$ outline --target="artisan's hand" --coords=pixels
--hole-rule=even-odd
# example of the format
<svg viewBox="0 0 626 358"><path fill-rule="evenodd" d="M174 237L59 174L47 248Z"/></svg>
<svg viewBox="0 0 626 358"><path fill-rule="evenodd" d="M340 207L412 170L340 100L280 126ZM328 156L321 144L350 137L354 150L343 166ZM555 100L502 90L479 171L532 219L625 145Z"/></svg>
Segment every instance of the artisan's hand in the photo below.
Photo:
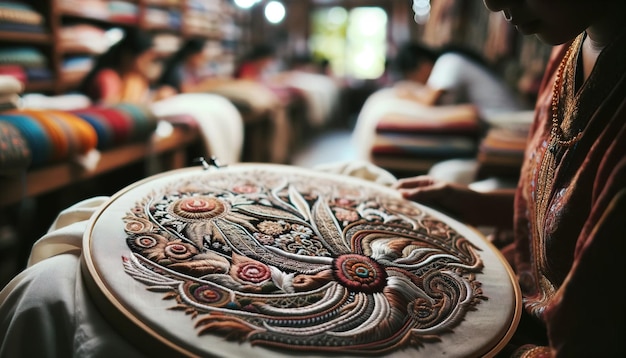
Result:
<svg viewBox="0 0 626 358"><path fill-rule="evenodd" d="M429 176L417 176L399 180L394 186L401 194L405 198L436 209L457 217L458 219L467 220L466 214L471 206L470 199L474 192L467 187L461 185L439 180Z"/></svg>
<svg viewBox="0 0 626 358"><path fill-rule="evenodd" d="M399 180L394 186L401 194L405 198L441 211L461 221L474 225L481 225L496 226L502 228L512 228L514 190L501 190L486 192L477 192L466 186L439 180L429 176L418 176Z"/></svg>

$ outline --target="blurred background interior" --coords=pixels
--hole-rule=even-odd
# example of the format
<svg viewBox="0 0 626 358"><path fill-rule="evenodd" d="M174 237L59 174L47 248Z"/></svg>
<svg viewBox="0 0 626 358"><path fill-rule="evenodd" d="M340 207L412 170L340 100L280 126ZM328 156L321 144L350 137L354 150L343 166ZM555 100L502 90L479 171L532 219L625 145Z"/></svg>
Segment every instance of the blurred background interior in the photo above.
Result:
<svg viewBox="0 0 626 358"><path fill-rule="evenodd" d="M371 163L399 177L429 172L488 188L511 185L516 181L535 96L550 49L535 39L522 37L498 14L490 14L480 1L452 0L66 0L0 1L0 281L2 285L24 266L31 244L44 234L60 210L86 197L109 195L148 175L197 164L193 158L216 156L221 163L270 163L314 167L334 162ZM151 46L117 55L117 64L108 63L103 66L113 71L113 80L105 76L89 84L85 79L104 62L105 55L130 34L147 34ZM418 65L416 44L432 50L431 62L421 79L410 77L411 65ZM469 61L455 62L450 52ZM505 93L511 97L511 105L499 96ZM408 47L409 58L400 56Z"/></svg>

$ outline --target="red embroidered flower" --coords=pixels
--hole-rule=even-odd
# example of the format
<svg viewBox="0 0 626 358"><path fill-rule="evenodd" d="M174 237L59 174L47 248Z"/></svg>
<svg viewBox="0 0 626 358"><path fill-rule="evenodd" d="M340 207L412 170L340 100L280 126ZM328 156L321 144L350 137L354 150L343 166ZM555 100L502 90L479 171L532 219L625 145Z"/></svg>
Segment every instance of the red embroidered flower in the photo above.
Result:
<svg viewBox="0 0 626 358"><path fill-rule="evenodd" d="M259 283L268 280L271 276L271 272L269 267L259 262L248 261L241 264L235 265L236 272L237 278L243 281L254 283Z"/></svg>
<svg viewBox="0 0 626 358"><path fill-rule="evenodd" d="M369 257L357 254L347 254L337 257L333 262L333 272L338 282L352 291L367 293L381 292L385 286L387 276L386 272L382 266L374 260Z"/></svg>

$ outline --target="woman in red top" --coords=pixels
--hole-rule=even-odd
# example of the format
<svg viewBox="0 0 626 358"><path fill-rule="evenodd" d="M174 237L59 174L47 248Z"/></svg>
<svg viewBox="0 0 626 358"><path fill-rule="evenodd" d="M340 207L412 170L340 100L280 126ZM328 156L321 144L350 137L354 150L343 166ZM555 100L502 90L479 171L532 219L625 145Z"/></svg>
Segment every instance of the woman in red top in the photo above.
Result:
<svg viewBox="0 0 626 358"><path fill-rule="evenodd" d="M406 198L436 206L474 225L514 225L515 241L504 251L515 270L524 296L525 316L507 352L516 356L569 357L626 357L626 320L621 287L625 284L626 220L626 21L626 2L609 0L589 1L542 0L483 0L490 10L499 11L524 34L536 34L542 41L555 46L552 58L547 67L536 106L535 120L531 130L519 183L516 192L477 193L464 187L423 177L402 179L396 186Z"/></svg>

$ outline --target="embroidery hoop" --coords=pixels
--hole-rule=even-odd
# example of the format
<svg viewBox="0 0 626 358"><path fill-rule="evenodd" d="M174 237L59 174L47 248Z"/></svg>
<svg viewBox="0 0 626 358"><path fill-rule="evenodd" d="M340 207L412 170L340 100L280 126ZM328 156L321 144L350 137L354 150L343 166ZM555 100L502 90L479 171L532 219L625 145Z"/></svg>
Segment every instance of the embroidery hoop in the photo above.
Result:
<svg viewBox="0 0 626 358"><path fill-rule="evenodd" d="M252 346L248 343L229 342L221 336L207 335L195 336L192 319L183 313L167 311L172 302L165 302L160 295L147 291L145 286L125 273L120 262L120 256L128 255L130 251L124 240L125 235L121 218L136 201L169 185L191 177L201 176L210 179L218 175L245 175L250 172L260 170L287 177L293 175L313 180L333 180L339 185L351 185L371 191L379 195L400 200L397 191L363 180L331 174L320 173L294 167L266 164L242 164L220 169L203 170L196 168L178 170L154 176L135 183L116 194L92 219L84 237L83 246L82 273L89 291L95 303L112 325L118 328L121 334L132 338L133 343L142 351L161 354L167 352L169 356L234 356L285 357L292 356L291 352L262 346ZM521 313L521 294L513 272L497 249L476 231L434 210L412 203L415 206L447 224L479 248L486 267L478 276L488 300L480 302L475 311L470 311L459 325L453 328L454 333L442 335L440 342L428 342L420 347L403 349L389 352L388 356L399 357L417 356L446 357L474 355L493 356L504 347L516 329ZM342 356L339 352L300 352L301 356L319 357ZM345 352L343 356L355 356Z"/></svg>

